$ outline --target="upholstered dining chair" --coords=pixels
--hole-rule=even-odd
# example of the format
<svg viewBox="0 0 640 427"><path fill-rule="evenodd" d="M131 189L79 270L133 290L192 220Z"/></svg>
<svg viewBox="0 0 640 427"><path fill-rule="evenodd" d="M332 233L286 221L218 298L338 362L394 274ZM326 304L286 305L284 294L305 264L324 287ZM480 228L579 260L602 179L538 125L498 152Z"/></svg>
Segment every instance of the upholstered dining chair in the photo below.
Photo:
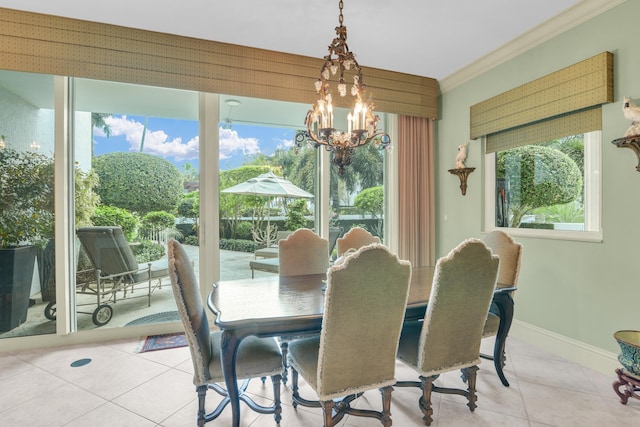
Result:
<svg viewBox="0 0 640 427"><path fill-rule="evenodd" d="M358 249L363 246L373 243L379 243L381 242L379 237L373 235L365 229L360 227L353 227L346 233L342 237L337 239L337 253L338 257L342 256L350 249Z"/></svg>
<svg viewBox="0 0 640 427"><path fill-rule="evenodd" d="M407 302L411 271L410 262L400 260L384 246L377 244L361 248L341 264L330 268L325 298L322 328L319 336L291 341L289 345L289 361L292 371L293 406L322 407L324 415L324 427L333 426L347 414L377 418L384 426L391 426L390 405L398 341ZM382 411L355 409L349 404L364 392L372 389L379 389L382 394ZM320 398L314 401L303 398L299 395L298 378L300 374Z"/></svg>
<svg viewBox="0 0 640 427"><path fill-rule="evenodd" d="M403 327L397 356L400 361L417 371L420 381L398 381L396 387L412 386L421 388L423 392L418 404L423 414L423 420L426 425L431 425L433 410L431 404L432 392L461 395L466 397L468 401L467 405L472 412L476 407L476 374L480 360L480 346L484 325L497 278L499 260L479 239L470 239L461 243L446 256L437 261L427 310L423 321L407 323ZM433 384L440 373L461 369L463 378L467 383L467 390L455 388L443 388Z"/></svg>
<svg viewBox="0 0 640 427"><path fill-rule="evenodd" d="M218 331L211 332L191 261L183 247L172 238L168 243L169 273L173 291L179 313L183 323L191 355L194 371L194 383L198 397L197 425L201 426L219 416L230 401L224 388L217 383L224 383L220 356L222 332ZM251 409L264 414L273 414L277 425L281 419L280 385L283 363L279 346L274 338L259 338L251 336L242 340L237 353L236 366L238 379L245 380L240 388L240 400L244 401ZM250 378L270 376L273 384L273 405L268 407L256 404L245 392ZM205 413L205 398L209 389L223 396L223 400L209 413Z"/></svg>
<svg viewBox="0 0 640 427"><path fill-rule="evenodd" d="M493 360L496 371L503 385L510 386L503 371L506 360L505 349L506 340L513 318L514 308L513 293L516 289L523 247L508 234L501 230L494 230L481 238L492 252L500 258L500 264L497 282L497 287L487 320L484 328L483 337L495 336L493 355L480 354L482 358Z"/></svg>
<svg viewBox="0 0 640 427"><path fill-rule="evenodd" d="M329 266L328 240L321 237L310 229L304 228L296 230L285 239L281 240L279 244L279 272L280 276L294 276L316 274L325 274Z"/></svg>
<svg viewBox="0 0 640 427"><path fill-rule="evenodd" d="M310 229L304 228L296 230L279 244L279 272L280 276L296 276L318 274L326 274L329 267L329 255L328 251L329 245L328 240L321 237ZM286 384L288 380L288 368L289 368L287 356L288 350L288 343L290 339L302 337L300 335L289 337L284 336L279 338L281 349L283 355L285 368L283 375L283 382Z"/></svg>

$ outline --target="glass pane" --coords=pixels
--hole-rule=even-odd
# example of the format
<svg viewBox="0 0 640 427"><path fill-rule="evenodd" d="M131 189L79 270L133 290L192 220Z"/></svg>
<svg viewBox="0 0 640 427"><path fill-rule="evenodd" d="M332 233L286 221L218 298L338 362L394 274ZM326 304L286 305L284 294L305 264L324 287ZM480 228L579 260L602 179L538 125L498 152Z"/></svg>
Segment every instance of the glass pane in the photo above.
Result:
<svg viewBox="0 0 640 427"><path fill-rule="evenodd" d="M296 229L304 227L314 229L315 225L313 196L315 192L316 160L315 150L310 148L295 150L293 146L295 131L289 128L259 125L237 124L226 118L220 125L220 210L221 256L220 275L222 280L239 279L252 277L251 261L255 259L270 259L277 263L277 241ZM273 184L251 187L252 180L271 173L281 180L289 181L286 185ZM273 268L253 270L254 277L277 274L277 264ZM304 196L305 191L309 197Z"/></svg>
<svg viewBox="0 0 640 427"><path fill-rule="evenodd" d="M77 163L76 183L77 199L87 200L82 205L76 204L76 225L79 250L76 295L78 330L106 327L116 327L179 320L167 272L166 241L173 237L185 243L197 274L198 262L197 230L198 222L197 208L199 201L198 183L199 129L197 118L198 98L196 92L82 79L76 80L75 151Z"/></svg>
<svg viewBox="0 0 640 427"><path fill-rule="evenodd" d="M346 167L344 173L340 175L336 166L331 165L330 188L330 199L331 211L330 226L339 228L341 234L345 233L354 227L361 227L378 237L384 242L383 230L384 194L383 188L384 170L384 151L372 142L362 147L355 149L352 164ZM337 255L334 249L333 257Z"/></svg>
<svg viewBox="0 0 640 427"><path fill-rule="evenodd" d="M580 134L539 144L524 146L496 153L496 226L501 227L547 229L581 231L585 231L584 181L584 135Z"/></svg>
<svg viewBox="0 0 640 427"><path fill-rule="evenodd" d="M0 338L4 338L55 333L55 323L46 319L44 315L47 303L55 298L54 231L54 208L53 203L54 173L54 81L53 76L5 71L0 71L0 307Z"/></svg>

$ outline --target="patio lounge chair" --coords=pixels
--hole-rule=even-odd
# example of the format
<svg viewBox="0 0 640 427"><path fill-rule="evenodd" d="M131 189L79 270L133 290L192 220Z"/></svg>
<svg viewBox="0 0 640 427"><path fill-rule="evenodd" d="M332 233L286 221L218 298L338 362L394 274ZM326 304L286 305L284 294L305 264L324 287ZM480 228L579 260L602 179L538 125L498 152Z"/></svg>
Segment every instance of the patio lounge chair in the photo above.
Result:
<svg viewBox="0 0 640 427"><path fill-rule="evenodd" d="M76 293L95 296L97 300L89 305L98 305L93 312L77 312L81 313L92 314L93 323L97 326L103 326L111 320L113 312L111 305L117 301L118 295L123 298L144 297L148 298L148 305L151 306L151 294L157 287L161 287L161 279L168 276L168 262L164 259L139 265L120 227L110 226L95 226L93 227L82 227L77 230L77 235L93 267L96 279L76 284ZM45 316L51 320L55 319L55 301L51 301L45 310ZM131 296L140 289L145 293ZM78 307L89 304L79 304Z"/></svg>

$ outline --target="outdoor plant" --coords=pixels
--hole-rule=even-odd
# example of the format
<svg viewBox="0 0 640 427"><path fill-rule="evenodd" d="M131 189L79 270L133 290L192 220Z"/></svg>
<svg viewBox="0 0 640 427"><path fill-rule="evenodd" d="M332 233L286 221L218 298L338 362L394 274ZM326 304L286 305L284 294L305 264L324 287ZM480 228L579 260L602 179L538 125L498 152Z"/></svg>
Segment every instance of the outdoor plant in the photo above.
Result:
<svg viewBox="0 0 640 427"><path fill-rule="evenodd" d="M119 207L143 215L149 212L162 210L172 212L176 209L183 192L183 178L177 167L167 160L159 157L144 153L122 152L116 152L98 156L93 159L93 166L100 179L100 185L97 190L103 204Z"/></svg>
<svg viewBox="0 0 640 427"><path fill-rule="evenodd" d="M293 231L307 226L307 220L305 216L308 212L306 199L297 199L289 204L284 227L287 230Z"/></svg>
<svg viewBox="0 0 640 427"><path fill-rule="evenodd" d="M582 186L582 178L580 170L574 161L566 154L554 148L534 145L530 145L501 152L497 159L497 178L504 178L509 182L519 183L519 185L511 185L509 190L510 210L510 227L518 227L524 216L537 208L568 203L577 199L581 192Z"/></svg>
<svg viewBox="0 0 640 427"><path fill-rule="evenodd" d="M354 199L354 206L366 213L370 213L373 218L381 218L383 211L384 195L382 186L364 188Z"/></svg>
<svg viewBox="0 0 640 427"><path fill-rule="evenodd" d="M174 215L168 212L162 211L154 211L148 213L142 217L140 227L140 235L147 236L157 235L161 233L168 233L173 237L180 233L175 226L176 221Z"/></svg>
<svg viewBox="0 0 640 427"><path fill-rule="evenodd" d="M53 159L34 151L19 151L9 148L2 148L0 152L0 248L18 246L30 244L42 247L52 235L54 214L53 204L54 198Z"/></svg>
<svg viewBox="0 0 640 427"><path fill-rule="evenodd" d="M157 260L165 255L165 246L148 240L143 240L138 244L131 247L137 262L141 264Z"/></svg>
<svg viewBox="0 0 640 427"><path fill-rule="evenodd" d="M91 219L94 225L99 226L120 226L122 229L125 236L128 241L133 241L136 235L139 220L135 215L124 209L113 206L99 206Z"/></svg>
<svg viewBox="0 0 640 427"><path fill-rule="evenodd" d="M237 224L236 229L236 235L237 239L252 240L252 231L253 227L251 223L251 222L246 221L242 221Z"/></svg>

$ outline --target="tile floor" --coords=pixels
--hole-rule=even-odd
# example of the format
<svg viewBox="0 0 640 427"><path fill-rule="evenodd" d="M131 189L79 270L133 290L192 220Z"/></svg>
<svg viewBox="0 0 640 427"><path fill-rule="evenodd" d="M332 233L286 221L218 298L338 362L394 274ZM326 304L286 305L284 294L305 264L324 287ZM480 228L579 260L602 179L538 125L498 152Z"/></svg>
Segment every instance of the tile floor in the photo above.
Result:
<svg viewBox="0 0 640 427"><path fill-rule="evenodd" d="M150 426L194 426L197 406L196 394L192 382L192 367L188 347L137 354L137 339L107 343L11 353L0 353L0 426L93 426ZM640 425L640 400L631 399L627 405L620 404L611 386L616 374L604 375L567 361L511 337L507 344L508 365L506 371L511 387L501 386L490 361L482 361L478 377L478 407L472 414L461 396L435 394L433 426L515 426L542 427ZM392 411L393 425L399 427L423 425L417 403L418 389L397 388L393 395ZM291 389L287 386L282 388L283 418L280 427L321 426L320 409L291 407ZM255 414L242 404L242 427L274 426L273 416ZM346 427L380 425L373 419L348 416L338 425ZM259 380L253 380L249 391L262 401L270 396L270 382L263 386ZM372 390L358 399L357 406L379 408L379 393ZM454 386L460 385L459 372L442 375L439 385ZM395 374L398 379L414 379L414 373L399 363ZM230 413L227 409L221 417L208 425L230 426ZM92 360L82 367L72 367L71 362L86 358ZM310 389L302 385L303 396L311 397ZM485 342L482 347L490 347L492 342ZM210 392L210 398L217 396Z"/></svg>

